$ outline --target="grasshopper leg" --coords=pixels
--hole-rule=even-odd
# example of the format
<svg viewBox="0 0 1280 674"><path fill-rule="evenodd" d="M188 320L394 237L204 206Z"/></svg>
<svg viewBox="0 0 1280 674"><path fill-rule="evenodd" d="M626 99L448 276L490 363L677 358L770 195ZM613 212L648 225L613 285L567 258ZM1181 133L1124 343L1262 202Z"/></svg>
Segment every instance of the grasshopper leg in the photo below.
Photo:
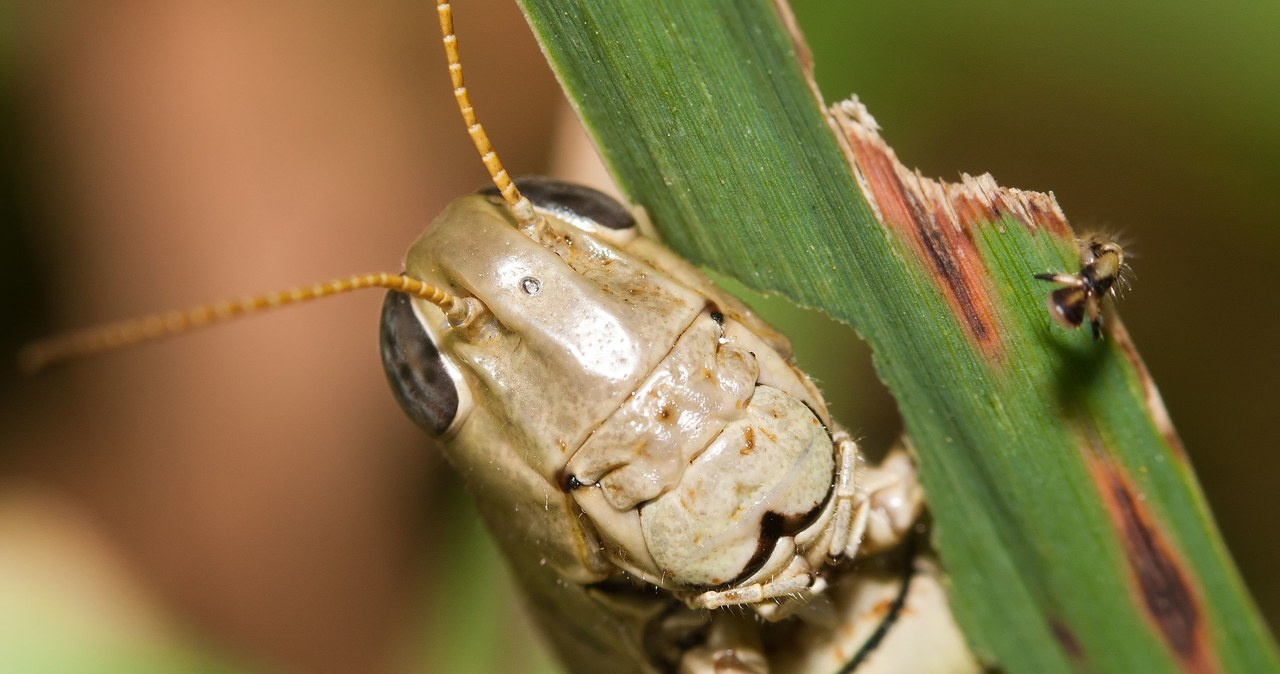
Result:
<svg viewBox="0 0 1280 674"><path fill-rule="evenodd" d="M895 547L907 537L921 514L925 504L923 491L918 481L914 462L904 448L898 447L891 451L878 466L860 466L858 486L860 504L867 509L866 523L861 532L861 543L851 542L864 553L873 554Z"/></svg>
<svg viewBox="0 0 1280 674"><path fill-rule="evenodd" d="M769 666L763 650L758 623L745 614L734 612L715 612L713 616L706 642L686 652L680 663L679 674L768 674Z"/></svg>

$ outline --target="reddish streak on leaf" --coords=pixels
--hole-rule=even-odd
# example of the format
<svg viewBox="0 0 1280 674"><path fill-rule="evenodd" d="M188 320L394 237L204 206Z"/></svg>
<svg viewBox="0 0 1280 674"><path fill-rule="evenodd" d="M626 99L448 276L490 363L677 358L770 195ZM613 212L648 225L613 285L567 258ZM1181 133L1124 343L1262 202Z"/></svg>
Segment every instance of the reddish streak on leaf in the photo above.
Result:
<svg viewBox="0 0 1280 674"><path fill-rule="evenodd" d="M1096 435L1090 434L1089 443L1084 452L1086 464L1120 537L1128 566L1136 585L1137 597L1146 614L1156 627L1178 662L1182 671L1195 674L1208 674L1221 671L1210 653L1202 604L1183 562L1146 506L1132 481L1122 468L1114 463Z"/></svg>
<svg viewBox="0 0 1280 674"><path fill-rule="evenodd" d="M948 183L928 179L902 165L880 137L874 120L855 98L832 107L831 118L847 142L856 178L880 222L908 243L924 261L962 325L989 360L1001 360L1003 348L996 329L994 302L986 268L972 237L974 227L997 223L1006 217L1034 231L1040 227L1062 238L1072 238L1069 226L1054 199L1049 195L999 187L991 176L963 176L960 183Z"/></svg>
<svg viewBox="0 0 1280 674"><path fill-rule="evenodd" d="M1112 315L1107 319L1111 326L1110 334L1120 351L1129 362L1142 388L1144 401L1148 413L1172 454L1180 460L1186 467L1189 463L1185 448L1175 429L1155 383L1140 356L1126 329L1117 316Z"/></svg>

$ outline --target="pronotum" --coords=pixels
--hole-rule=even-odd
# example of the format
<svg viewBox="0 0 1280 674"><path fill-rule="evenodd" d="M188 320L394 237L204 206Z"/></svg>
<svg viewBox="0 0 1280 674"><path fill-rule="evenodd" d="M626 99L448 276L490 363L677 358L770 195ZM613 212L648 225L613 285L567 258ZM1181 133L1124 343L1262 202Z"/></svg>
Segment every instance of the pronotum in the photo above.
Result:
<svg viewBox="0 0 1280 674"><path fill-rule="evenodd" d="M643 235L631 213L603 194L556 181L526 180L523 194L507 177L466 100L448 3L437 7L460 109L497 188L454 201L410 250L404 275L375 274L120 324L39 345L24 354L27 367L177 332L259 309L372 285L391 288L383 313L383 355L390 383L408 414L440 441L470 485L553 643L572 669L587 671L621 657L637 669L828 671L832 658L811 660L812 643L833 647L835 666L853 668L877 648L920 632L944 639L933 627L873 620L848 637L822 636L827 625L868 620L859 607L877 596L900 608L908 588L897 574L849 573L854 556L893 547L909 534L921 504L908 459L899 452L880 469L862 464L853 441L830 419L818 390L790 364L790 345L732 297L716 289L700 272Z"/></svg>

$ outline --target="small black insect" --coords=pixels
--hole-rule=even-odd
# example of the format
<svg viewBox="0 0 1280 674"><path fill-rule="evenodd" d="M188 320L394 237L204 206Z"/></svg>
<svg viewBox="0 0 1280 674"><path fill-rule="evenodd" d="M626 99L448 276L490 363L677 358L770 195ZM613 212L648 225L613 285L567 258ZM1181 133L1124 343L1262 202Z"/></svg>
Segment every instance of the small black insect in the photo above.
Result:
<svg viewBox="0 0 1280 674"><path fill-rule="evenodd" d="M1106 295L1115 293L1115 287L1127 269L1124 262L1124 253L1122 247L1114 241L1092 236L1082 244L1082 267L1077 274L1051 273L1036 274L1034 278L1052 282L1061 286L1049 295L1047 305L1051 314L1065 328L1078 328L1087 316L1091 325L1093 339L1101 340L1102 302Z"/></svg>

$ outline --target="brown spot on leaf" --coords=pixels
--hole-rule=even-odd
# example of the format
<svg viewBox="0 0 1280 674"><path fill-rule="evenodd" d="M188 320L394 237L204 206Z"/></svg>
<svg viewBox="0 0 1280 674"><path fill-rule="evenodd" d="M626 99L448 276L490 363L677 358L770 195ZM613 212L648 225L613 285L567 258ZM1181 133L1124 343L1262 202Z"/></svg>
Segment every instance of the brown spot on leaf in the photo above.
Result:
<svg viewBox="0 0 1280 674"><path fill-rule="evenodd" d="M989 359L998 360L1004 351L995 330L995 312L989 275L973 239L973 227L1008 218L1032 230L1044 228L1066 239L1072 236L1064 215L1051 195L999 187L989 174L976 177L964 175L958 184L928 179L904 166L880 137L875 121L855 98L831 107L831 119L844 136L855 176L878 220L900 238L908 243L925 263L962 326Z"/></svg>
<svg viewBox="0 0 1280 674"><path fill-rule="evenodd" d="M1063 650L1070 658L1078 662L1083 661L1084 657L1084 650L1072 631L1062 622L1056 618L1051 618L1049 624L1052 634Z"/></svg>
<svg viewBox="0 0 1280 674"><path fill-rule="evenodd" d="M1086 463L1121 540L1129 570L1137 586L1137 594L1142 607L1185 672L1206 673L1221 671L1210 654L1203 607L1184 563L1169 541L1161 526L1143 502L1136 487L1126 473L1110 459L1099 438L1090 436L1090 445L1085 453Z"/></svg>

